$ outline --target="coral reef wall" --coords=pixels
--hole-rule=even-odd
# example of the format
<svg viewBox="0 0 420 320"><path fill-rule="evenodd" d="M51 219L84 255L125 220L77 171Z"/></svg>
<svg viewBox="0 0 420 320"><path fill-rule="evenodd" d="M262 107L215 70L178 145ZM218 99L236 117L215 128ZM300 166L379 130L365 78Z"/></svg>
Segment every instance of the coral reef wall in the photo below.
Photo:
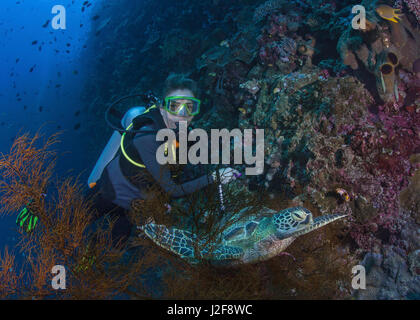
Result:
<svg viewBox="0 0 420 320"><path fill-rule="evenodd" d="M420 292L419 267L419 204L420 104L420 51L419 10L417 1L363 1L367 15L366 30L352 29L351 1L318 0L276 1L213 1L188 2L146 1L140 6L131 1L120 1L118 7L111 1L96 9L101 17L91 39L91 54L95 54L97 63L92 70L92 81L87 84L85 98L88 110L96 117L101 116L108 102L127 93L152 90L158 94L165 77L171 72L183 72L199 81L202 91L203 111L196 123L197 128L265 128L265 174L247 180L249 188L264 187L273 199L286 199L289 204L311 206L316 213L346 212L349 216L344 229L336 230L340 248L366 266L368 274L368 290L352 294L361 299L417 298ZM378 6L386 5L401 9L403 16L398 23L384 19L378 12ZM97 118L91 122L95 132L102 132L92 136L92 146L103 138L104 126Z"/></svg>

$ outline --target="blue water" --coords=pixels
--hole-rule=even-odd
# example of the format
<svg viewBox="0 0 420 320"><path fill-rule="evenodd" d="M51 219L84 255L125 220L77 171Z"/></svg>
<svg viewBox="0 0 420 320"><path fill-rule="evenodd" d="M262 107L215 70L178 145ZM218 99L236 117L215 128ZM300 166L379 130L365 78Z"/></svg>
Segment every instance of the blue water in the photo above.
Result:
<svg viewBox="0 0 420 320"><path fill-rule="evenodd" d="M1 0L0 5L0 128L0 152L8 153L15 137L22 132L34 133L42 127L41 132L47 136L58 130L63 130L57 150L62 154L58 160L56 172L60 177L81 175L81 180L85 181L94 163L92 163L93 155L86 152L87 148L86 130L76 130L75 126L86 121L81 98L84 82L88 74L89 60L84 52L85 41L89 32L92 13L99 1L82 12L81 8L84 1L61 0L60 2L48 0L26 0L21 1ZM5 246L14 247L17 237L16 226L14 222L15 217L0 217L0 249ZM54 16L51 12L53 5L62 4L66 9L66 30L53 30L51 22Z"/></svg>

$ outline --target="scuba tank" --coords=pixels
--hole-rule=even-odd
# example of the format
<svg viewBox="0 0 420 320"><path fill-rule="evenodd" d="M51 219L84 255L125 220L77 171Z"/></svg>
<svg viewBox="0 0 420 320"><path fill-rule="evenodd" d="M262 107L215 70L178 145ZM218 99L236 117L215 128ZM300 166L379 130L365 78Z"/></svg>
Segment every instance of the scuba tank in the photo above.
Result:
<svg viewBox="0 0 420 320"><path fill-rule="evenodd" d="M101 176L103 171L106 166L115 156L120 146L121 139L122 137L121 133L115 130L112 135L102 152L95 165L88 179L88 184L90 188L94 187ZM126 128L130 125L134 118L144 113L146 108L142 106L137 106L129 109L124 115L121 121L121 125Z"/></svg>
<svg viewBox="0 0 420 320"><path fill-rule="evenodd" d="M115 102L108 107L105 113L105 119L107 123L114 131L102 152L88 178L88 184L90 188L95 187L96 183L100 178L104 169L117 153L121 145L121 141L123 133L132 132L136 133L143 131L139 130L127 130L127 129L136 117L141 115L152 105L158 101L158 99L150 93L145 95L141 94L127 96L120 99ZM141 97L149 102L146 106L136 106L131 108L122 116L121 123L121 128L113 126L110 122L108 118L110 112L118 116L122 115L117 111L112 109L116 104L124 100L133 97Z"/></svg>

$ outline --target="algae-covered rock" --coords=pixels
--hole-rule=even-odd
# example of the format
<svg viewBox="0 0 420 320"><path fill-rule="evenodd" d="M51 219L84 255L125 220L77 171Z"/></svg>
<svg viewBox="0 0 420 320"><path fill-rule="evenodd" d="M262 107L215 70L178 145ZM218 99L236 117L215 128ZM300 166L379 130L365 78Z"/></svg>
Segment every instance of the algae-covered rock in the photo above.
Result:
<svg viewBox="0 0 420 320"><path fill-rule="evenodd" d="M420 275L420 249L419 249L410 253L408 258L410 271L414 275Z"/></svg>
<svg viewBox="0 0 420 320"><path fill-rule="evenodd" d="M401 206L407 210L409 210L416 222L416 223L420 224L420 170L417 170L414 175L411 179L410 184L407 188L400 193L400 198Z"/></svg>
<svg viewBox="0 0 420 320"><path fill-rule="evenodd" d="M363 224L369 221L377 215L378 213L377 209L373 207L374 206L370 203L368 201L365 197L361 196L360 196L355 199L354 204L354 209L353 213L357 221L358 222Z"/></svg>

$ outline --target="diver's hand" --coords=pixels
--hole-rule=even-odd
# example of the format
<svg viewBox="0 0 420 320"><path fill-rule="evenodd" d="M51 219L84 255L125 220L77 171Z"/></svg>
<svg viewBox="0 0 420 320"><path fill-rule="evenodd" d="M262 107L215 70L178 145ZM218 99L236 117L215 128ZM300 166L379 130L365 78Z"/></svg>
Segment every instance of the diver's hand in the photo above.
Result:
<svg viewBox="0 0 420 320"><path fill-rule="evenodd" d="M34 230L39 218L31 211L30 206L30 205L32 201L30 201L20 212L17 217L16 222L17 225L25 229L26 232L28 233Z"/></svg>
<svg viewBox="0 0 420 320"><path fill-rule="evenodd" d="M241 175L240 172L230 167L228 168L219 169L220 181L221 184L223 185L229 183L234 180ZM213 181L217 182L218 180L217 171L216 171L212 173L212 175Z"/></svg>

